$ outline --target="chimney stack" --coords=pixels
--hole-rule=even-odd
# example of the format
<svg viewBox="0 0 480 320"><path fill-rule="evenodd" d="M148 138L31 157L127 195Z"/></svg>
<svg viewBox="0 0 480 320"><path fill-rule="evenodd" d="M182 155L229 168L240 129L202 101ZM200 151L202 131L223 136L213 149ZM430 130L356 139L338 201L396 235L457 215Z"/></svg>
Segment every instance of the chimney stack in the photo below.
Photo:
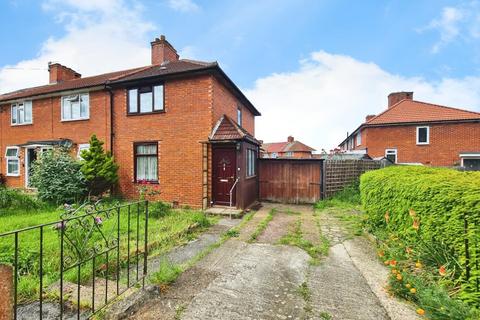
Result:
<svg viewBox="0 0 480 320"><path fill-rule="evenodd" d="M292 136L288 136L287 141L290 143L294 142L294 137Z"/></svg>
<svg viewBox="0 0 480 320"><path fill-rule="evenodd" d="M407 92L401 91L403 92L394 92L389 94L388 97L388 108L390 108L402 100L413 100L413 92Z"/></svg>
<svg viewBox="0 0 480 320"><path fill-rule="evenodd" d="M377 115L367 115L365 119L365 122L367 122L376 116Z"/></svg>
<svg viewBox="0 0 480 320"><path fill-rule="evenodd" d="M159 65L167 61L175 61L179 60L179 56L177 52L173 46L166 40L165 35L161 35L160 38L155 38L155 40L151 42L151 61L152 65Z"/></svg>
<svg viewBox="0 0 480 320"><path fill-rule="evenodd" d="M58 83L65 81L81 78L81 74L69 68L58 63L54 63L50 62L48 63L49 79L49 84Z"/></svg>

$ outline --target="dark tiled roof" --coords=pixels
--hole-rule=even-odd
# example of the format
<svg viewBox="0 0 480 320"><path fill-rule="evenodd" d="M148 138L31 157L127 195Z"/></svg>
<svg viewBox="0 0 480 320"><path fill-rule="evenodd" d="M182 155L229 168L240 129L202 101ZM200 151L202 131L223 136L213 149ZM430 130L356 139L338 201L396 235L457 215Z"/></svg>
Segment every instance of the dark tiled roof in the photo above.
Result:
<svg viewBox="0 0 480 320"><path fill-rule="evenodd" d="M443 121L475 120L480 118L480 113L471 111L454 108L423 102L412 100L404 99L365 123L367 125L395 124L400 123L430 122Z"/></svg>
<svg viewBox="0 0 480 320"><path fill-rule="evenodd" d="M102 74L89 77L75 79L47 85L23 89L0 95L0 102L9 100L29 97L46 94L69 90L73 90L91 87L100 85L104 85L108 83L115 83L132 80L136 80L149 77L159 76L199 70L205 69L211 67L217 66L217 62L209 63L181 59L183 60L173 61L163 65L152 65L131 69Z"/></svg>
<svg viewBox="0 0 480 320"><path fill-rule="evenodd" d="M250 141L259 145L260 143L250 134L242 127L237 124L237 123L227 116L223 115L217 122L209 138L210 141L220 141L239 140L243 140L245 139Z"/></svg>

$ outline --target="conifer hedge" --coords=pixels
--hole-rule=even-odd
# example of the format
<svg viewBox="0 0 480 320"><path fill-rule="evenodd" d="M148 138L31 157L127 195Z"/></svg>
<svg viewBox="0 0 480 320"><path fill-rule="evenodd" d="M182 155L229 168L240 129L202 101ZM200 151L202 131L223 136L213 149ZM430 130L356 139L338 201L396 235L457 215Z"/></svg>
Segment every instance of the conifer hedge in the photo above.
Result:
<svg viewBox="0 0 480 320"><path fill-rule="evenodd" d="M480 172L462 172L450 169L415 166L393 166L384 169L368 172L361 176L360 185L362 204L368 216L367 225L374 232L378 230L397 235L405 245L420 251L431 247L430 251L441 252L431 258L430 265L442 264L447 270L454 282L453 286L458 288L458 297L480 308Z"/></svg>

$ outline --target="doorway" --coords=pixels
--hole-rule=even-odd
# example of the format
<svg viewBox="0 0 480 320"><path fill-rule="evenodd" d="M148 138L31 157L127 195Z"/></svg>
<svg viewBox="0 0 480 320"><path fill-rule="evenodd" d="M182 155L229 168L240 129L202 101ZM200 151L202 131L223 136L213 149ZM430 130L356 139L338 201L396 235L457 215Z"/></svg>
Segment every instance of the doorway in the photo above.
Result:
<svg viewBox="0 0 480 320"><path fill-rule="evenodd" d="M30 179L31 181L32 168L33 162L37 160L37 156L36 147L26 147L25 150L25 184L26 188L31 188Z"/></svg>
<svg viewBox="0 0 480 320"><path fill-rule="evenodd" d="M212 167L213 171L212 173L213 187L213 203L217 205L236 206L236 193L234 189L237 176L236 173L236 151L235 147L231 147L227 148L223 147L213 148L213 163Z"/></svg>

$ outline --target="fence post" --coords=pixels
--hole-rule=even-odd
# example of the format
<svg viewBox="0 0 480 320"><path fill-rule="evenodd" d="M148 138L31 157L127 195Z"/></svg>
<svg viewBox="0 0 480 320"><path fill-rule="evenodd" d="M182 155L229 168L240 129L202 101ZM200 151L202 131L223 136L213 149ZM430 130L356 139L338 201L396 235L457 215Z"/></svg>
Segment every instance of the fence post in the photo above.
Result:
<svg viewBox="0 0 480 320"><path fill-rule="evenodd" d="M9 320L13 319L13 304L12 300L13 292L13 270L12 266L0 264L0 292L2 293L0 296L0 320Z"/></svg>

